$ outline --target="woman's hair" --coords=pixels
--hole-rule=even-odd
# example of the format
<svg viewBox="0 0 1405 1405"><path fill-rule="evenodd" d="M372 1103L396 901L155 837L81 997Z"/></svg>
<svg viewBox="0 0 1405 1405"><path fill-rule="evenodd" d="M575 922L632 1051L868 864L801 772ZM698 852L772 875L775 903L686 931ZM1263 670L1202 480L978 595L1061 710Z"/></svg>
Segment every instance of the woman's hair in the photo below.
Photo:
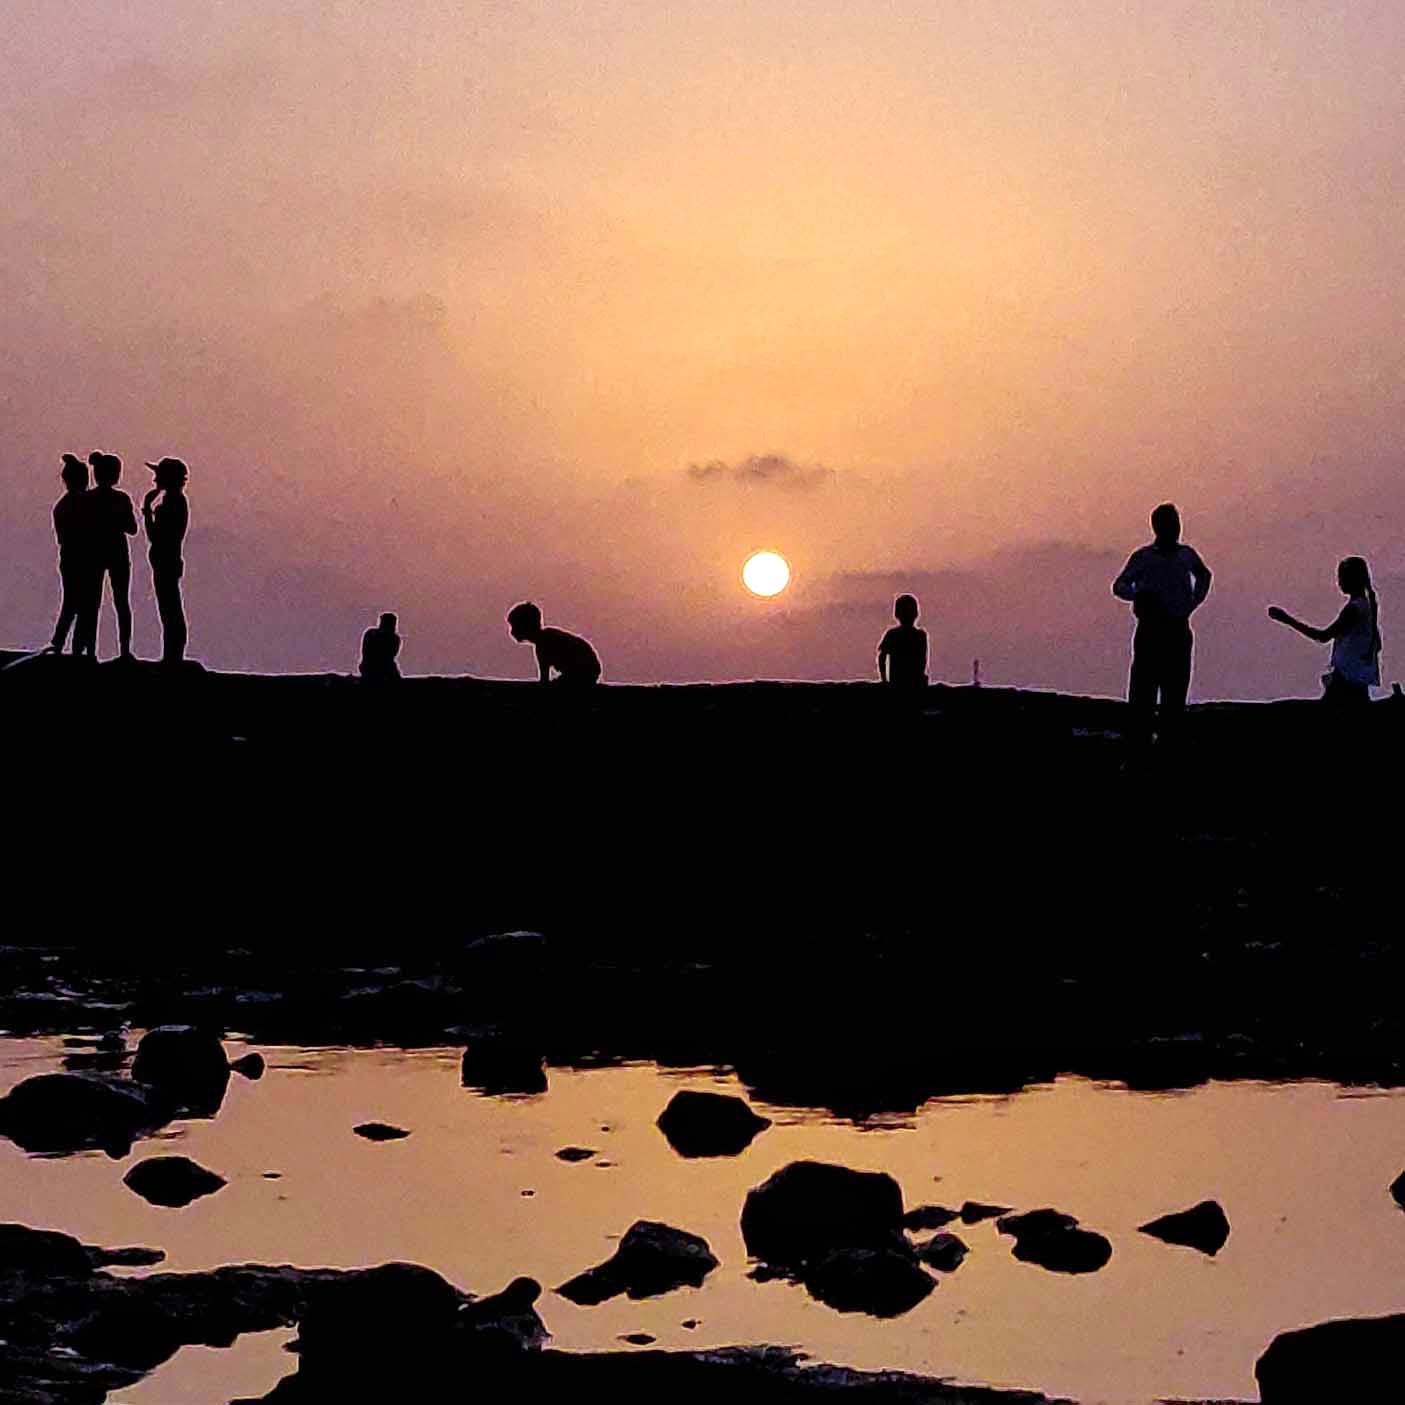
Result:
<svg viewBox="0 0 1405 1405"><path fill-rule="evenodd" d="M1364 593L1369 600L1372 630L1372 655L1380 652L1382 645L1378 622L1378 603L1371 579L1367 562L1361 556L1345 557L1339 564L1338 572L1341 585L1350 594Z"/></svg>

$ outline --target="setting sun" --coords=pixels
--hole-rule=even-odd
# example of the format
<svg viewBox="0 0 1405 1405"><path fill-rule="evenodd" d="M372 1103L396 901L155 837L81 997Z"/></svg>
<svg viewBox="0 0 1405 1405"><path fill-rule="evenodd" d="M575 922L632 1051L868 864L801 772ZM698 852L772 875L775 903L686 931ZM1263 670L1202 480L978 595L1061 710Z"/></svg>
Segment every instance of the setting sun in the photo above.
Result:
<svg viewBox="0 0 1405 1405"><path fill-rule="evenodd" d="M743 582L753 594L763 597L773 597L785 589L790 579L790 568L783 557L773 551L761 551L751 555L744 564L742 571Z"/></svg>

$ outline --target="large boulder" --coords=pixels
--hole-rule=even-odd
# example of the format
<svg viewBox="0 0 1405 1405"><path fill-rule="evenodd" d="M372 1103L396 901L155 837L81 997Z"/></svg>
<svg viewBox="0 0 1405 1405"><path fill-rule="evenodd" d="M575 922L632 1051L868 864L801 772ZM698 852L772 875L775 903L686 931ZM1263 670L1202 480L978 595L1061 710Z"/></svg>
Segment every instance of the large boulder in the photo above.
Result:
<svg viewBox="0 0 1405 1405"><path fill-rule="evenodd" d="M465 1050L461 1065L461 1080L464 1087L474 1089L490 1096L534 1096L549 1090L544 1058L539 1050L496 1037L483 1037L474 1040Z"/></svg>
<svg viewBox="0 0 1405 1405"><path fill-rule="evenodd" d="M185 1025L167 1025L152 1029L140 1040L131 1070L132 1079L153 1089L162 1097L180 1108L203 1114L211 1114L219 1109L229 1080L229 1064L220 1040L209 1032Z"/></svg>
<svg viewBox="0 0 1405 1405"><path fill-rule="evenodd" d="M1195 1248L1210 1256L1217 1254L1229 1237L1230 1225L1222 1207L1214 1200L1206 1200L1185 1211L1165 1215L1139 1226L1139 1231L1169 1243Z"/></svg>
<svg viewBox="0 0 1405 1405"><path fill-rule="evenodd" d="M54 1231L44 1231L13 1223L0 1224L0 1275L18 1274L48 1277L81 1277L90 1274L95 1266L93 1254L89 1248L70 1236Z"/></svg>
<svg viewBox="0 0 1405 1405"><path fill-rule="evenodd" d="M356 1354L375 1343L396 1343L402 1351L405 1344L421 1336L431 1337L454 1329L466 1297L435 1272L421 1265L393 1262L342 1276L311 1290L299 1319L299 1348L305 1353L327 1350Z"/></svg>
<svg viewBox="0 0 1405 1405"><path fill-rule="evenodd" d="M749 1254L771 1265L797 1268L837 1248L902 1246L903 1201L897 1181L882 1172L860 1172L832 1164L803 1161L790 1164L747 1193L740 1224Z"/></svg>
<svg viewBox="0 0 1405 1405"><path fill-rule="evenodd" d="M1405 1314L1378 1318L1336 1320L1276 1336L1254 1367L1262 1405L1325 1405L1329 1402L1384 1401L1405 1397Z"/></svg>
<svg viewBox="0 0 1405 1405"><path fill-rule="evenodd" d="M803 1273L804 1287L820 1302L840 1312L862 1312L879 1318L891 1318L907 1312L928 1295L936 1285L935 1280L921 1269L909 1254L894 1248L845 1247L832 1250L808 1264Z"/></svg>
<svg viewBox="0 0 1405 1405"><path fill-rule="evenodd" d="M1014 1257L1052 1271L1073 1274L1093 1272L1103 1267L1111 1258L1112 1246L1104 1236L1081 1228L1075 1217L1047 1208L1003 1217L997 1221L998 1232L1015 1238Z"/></svg>
<svg viewBox="0 0 1405 1405"><path fill-rule="evenodd" d="M771 1125L771 1120L759 1115L741 1098L707 1091L683 1090L676 1093L658 1119L657 1124L675 1151L685 1157L734 1156L744 1150L759 1133Z"/></svg>
<svg viewBox="0 0 1405 1405"><path fill-rule="evenodd" d="M127 1155L136 1137L162 1124L167 1118L155 1108L143 1089L123 1080L88 1073L46 1073L24 1080L0 1101L0 1132L28 1152L55 1154L99 1147L115 1157Z"/></svg>
<svg viewBox="0 0 1405 1405"><path fill-rule="evenodd" d="M227 1183L223 1178L183 1156L160 1156L141 1161L124 1176L124 1182L129 1188L152 1204L170 1208L184 1207L197 1199L221 1189Z"/></svg>
<svg viewBox="0 0 1405 1405"><path fill-rule="evenodd" d="M700 1287L707 1274L719 1264L705 1239L658 1222L638 1221L626 1232L612 1258L572 1279L556 1290L560 1295L580 1305L592 1306L623 1293L634 1299L658 1295L685 1286Z"/></svg>

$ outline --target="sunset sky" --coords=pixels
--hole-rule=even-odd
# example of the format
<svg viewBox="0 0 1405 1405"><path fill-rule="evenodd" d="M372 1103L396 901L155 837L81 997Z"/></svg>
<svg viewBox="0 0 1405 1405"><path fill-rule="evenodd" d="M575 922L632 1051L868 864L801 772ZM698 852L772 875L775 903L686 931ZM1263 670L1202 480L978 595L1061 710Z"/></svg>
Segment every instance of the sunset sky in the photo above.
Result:
<svg viewBox="0 0 1405 1405"><path fill-rule="evenodd" d="M406 670L530 677L532 657L506 635L505 609L530 595L554 622L590 635L614 680L867 676L897 590L920 595L937 677L965 681L977 655L987 681L1120 693L1131 621L1108 587L1158 501L1174 498L1216 581L1198 624L1197 697L1313 694L1326 654L1263 618L1271 600L1321 623L1336 611L1335 560L1366 554L1381 594L1386 679L1405 656L1405 290L1405 17L1396 1L1120 0L550 0L220 0L12 1L0 61L0 646L42 645L59 604L50 510L62 451L118 451L134 498L150 484L141 460L176 453L192 466L187 582L192 654L215 668L352 669L360 631L384 608L401 612ZM760 546L781 550L795 570L791 589L765 603L742 590L741 561ZM145 560L135 568L138 653L159 651Z"/></svg>

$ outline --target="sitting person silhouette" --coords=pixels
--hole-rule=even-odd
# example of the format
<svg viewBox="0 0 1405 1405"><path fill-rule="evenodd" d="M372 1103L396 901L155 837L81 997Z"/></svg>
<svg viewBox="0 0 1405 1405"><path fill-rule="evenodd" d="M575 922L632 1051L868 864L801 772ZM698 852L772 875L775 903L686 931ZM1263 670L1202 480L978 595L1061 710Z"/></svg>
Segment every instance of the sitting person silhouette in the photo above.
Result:
<svg viewBox="0 0 1405 1405"><path fill-rule="evenodd" d="M925 630L916 627L919 610L917 599L909 594L902 594L894 602L894 615L899 623L884 634L878 650L878 670L880 680L892 686L910 690L927 686L928 639Z"/></svg>
<svg viewBox="0 0 1405 1405"><path fill-rule="evenodd" d="M397 614L388 612L380 615L378 625L368 628L363 634L358 672L362 679L374 682L399 680L401 676L396 660L403 641L397 631Z"/></svg>
<svg viewBox="0 0 1405 1405"><path fill-rule="evenodd" d="M1348 599L1334 622L1325 628L1316 628L1297 619L1278 606L1269 606L1268 615L1318 643L1332 643L1329 671L1321 677L1324 685L1323 701L1338 704L1369 703L1371 687L1380 685L1379 659L1382 645L1379 629L1378 605L1365 558L1353 556L1341 560L1337 572L1338 587Z"/></svg>
<svg viewBox="0 0 1405 1405"><path fill-rule="evenodd" d="M184 492L189 470L183 460L167 457L147 465L153 472L156 484L144 497L142 512L149 543L148 555L152 570L153 587L163 632L163 664L177 664L183 661L188 634L181 592L183 569L182 545L189 523L189 506Z"/></svg>
<svg viewBox="0 0 1405 1405"><path fill-rule="evenodd" d="M59 568L62 590L61 608L50 646L52 652L62 654L71 628L73 633L72 653L76 656L92 656L95 649L98 580L95 568L88 465L74 455L65 453L62 457L61 479L65 486L65 493L53 506L53 524L59 548Z"/></svg>
<svg viewBox="0 0 1405 1405"><path fill-rule="evenodd" d="M104 578L109 579L118 626L120 660L131 660L132 613L130 603L131 565L127 537L137 534L137 521L130 496L116 487L121 471L121 459L116 455L94 450L89 457L95 484L89 495L93 522L96 579L94 610L100 612Z"/></svg>
<svg viewBox="0 0 1405 1405"><path fill-rule="evenodd" d="M594 649L586 639L558 628L543 626L541 609L532 602L523 602L513 607L506 619L514 641L534 644L542 683L550 682L553 668L558 676L555 681L568 687L593 685L600 679L602 670L600 661Z"/></svg>

